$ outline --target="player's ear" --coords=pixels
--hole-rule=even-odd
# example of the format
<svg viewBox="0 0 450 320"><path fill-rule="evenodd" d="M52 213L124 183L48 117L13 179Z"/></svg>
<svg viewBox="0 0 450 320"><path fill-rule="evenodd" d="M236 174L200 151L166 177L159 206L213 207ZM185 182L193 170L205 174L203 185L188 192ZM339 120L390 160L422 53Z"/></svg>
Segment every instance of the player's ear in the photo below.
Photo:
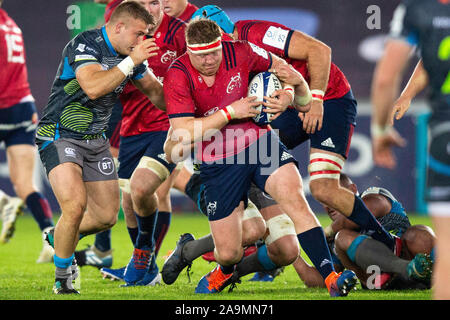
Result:
<svg viewBox="0 0 450 320"><path fill-rule="evenodd" d="M116 23L114 30L116 34L120 34L125 28L125 23L121 21L121 22Z"/></svg>

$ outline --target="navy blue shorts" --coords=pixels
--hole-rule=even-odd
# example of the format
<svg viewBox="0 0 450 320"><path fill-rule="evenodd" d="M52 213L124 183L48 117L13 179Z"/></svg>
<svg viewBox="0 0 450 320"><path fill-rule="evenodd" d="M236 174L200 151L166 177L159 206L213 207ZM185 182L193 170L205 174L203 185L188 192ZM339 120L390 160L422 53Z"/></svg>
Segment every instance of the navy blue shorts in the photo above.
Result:
<svg viewBox="0 0 450 320"><path fill-rule="evenodd" d="M200 177L201 181L204 186L204 195L206 208L206 212L210 221L220 220L230 215L242 200L247 204L249 190L252 182L263 191L267 180L272 173L280 167L288 163L293 162L297 167L297 162L284 145L279 140L277 135L269 132L240 153L223 161L222 163L214 163L210 164L202 163L200 166Z"/></svg>
<svg viewBox="0 0 450 320"><path fill-rule="evenodd" d="M201 213L205 214L206 216L206 208L204 196L204 186L201 182L200 174L193 174L186 185L185 192L188 197L196 204Z"/></svg>
<svg viewBox="0 0 450 320"><path fill-rule="evenodd" d="M20 103L8 108L0 109L0 142L4 140L6 148L13 145L27 144L28 145L35 145L35 134L37 123L37 118L33 124L32 118L34 113L36 113L36 108L34 102L27 102L23 103Z"/></svg>
<svg viewBox="0 0 450 320"><path fill-rule="evenodd" d="M303 129L303 124L301 120L298 116L298 111L294 109L288 109L276 119L270 123L271 127L278 130L280 140L285 144L288 149L292 149L309 139L311 140L311 148L315 148L336 153L341 155L347 159L349 150L351 139L356 122L357 108L357 103L353 96L351 89L347 94L340 98L336 99L324 100L324 107L323 124L320 131L317 131L313 134L307 134Z"/></svg>
<svg viewBox="0 0 450 320"><path fill-rule="evenodd" d="M147 156L156 160L162 164L168 169L170 173L175 169L176 165L177 164L169 163L165 160L165 154L163 148L167 135L167 131L158 131L154 132L148 132L133 136L121 137L120 142L119 155L118 159L120 164L118 171L119 178L124 179L129 179L143 156Z"/></svg>

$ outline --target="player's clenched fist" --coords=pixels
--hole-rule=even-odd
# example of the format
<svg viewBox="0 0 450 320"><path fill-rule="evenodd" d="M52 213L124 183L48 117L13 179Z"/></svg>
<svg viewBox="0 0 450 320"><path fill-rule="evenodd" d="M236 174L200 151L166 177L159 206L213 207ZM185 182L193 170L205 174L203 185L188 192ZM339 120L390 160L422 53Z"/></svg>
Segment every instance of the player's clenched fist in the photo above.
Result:
<svg viewBox="0 0 450 320"><path fill-rule="evenodd" d="M154 38L149 38L144 40L134 47L130 55L135 65L138 65L142 63L151 57L157 55L157 51L159 48L156 44Z"/></svg>

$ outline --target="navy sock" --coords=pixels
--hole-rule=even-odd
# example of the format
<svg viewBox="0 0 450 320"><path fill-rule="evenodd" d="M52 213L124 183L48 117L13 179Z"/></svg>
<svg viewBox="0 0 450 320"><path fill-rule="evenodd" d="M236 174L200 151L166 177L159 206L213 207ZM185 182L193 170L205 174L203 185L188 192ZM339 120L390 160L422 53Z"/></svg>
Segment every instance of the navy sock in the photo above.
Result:
<svg viewBox="0 0 450 320"><path fill-rule="evenodd" d="M135 246L139 231L140 230L136 227L137 228L133 228L127 227L128 232L131 240L133 244L133 246Z"/></svg>
<svg viewBox="0 0 450 320"><path fill-rule="evenodd" d="M26 204L32 215L38 224L41 231L43 231L45 228L54 226L52 218L52 212L49 204L46 198L39 192L35 192L31 194L26 198Z"/></svg>
<svg viewBox="0 0 450 320"><path fill-rule="evenodd" d="M109 229L107 230L106 230L96 234L94 246L100 251L105 252L111 250L111 230Z"/></svg>
<svg viewBox="0 0 450 320"><path fill-rule="evenodd" d="M363 231L370 231L366 233L374 239L379 241L385 244L388 248L393 249L395 244L395 240L389 232L384 229L365 205L362 199L355 195L355 199L354 206L353 210L351 214L348 218L352 221L359 225Z"/></svg>
<svg viewBox="0 0 450 320"><path fill-rule="evenodd" d="M158 214L155 229L154 235L155 243L155 255L157 256L162 243L168 231L170 225L171 219L171 212L161 211L159 211Z"/></svg>
<svg viewBox="0 0 450 320"><path fill-rule="evenodd" d="M329 274L335 271L332 261L331 255L326 240L325 235L321 227L316 227L314 228L299 234L297 236L301 246L316 268L325 280Z"/></svg>
<svg viewBox="0 0 450 320"><path fill-rule="evenodd" d="M151 215L146 217L142 217L136 214L139 231L136 241L135 248L140 249L144 249L142 248L147 247L153 250L154 248L154 232L158 213L158 209L157 211Z"/></svg>

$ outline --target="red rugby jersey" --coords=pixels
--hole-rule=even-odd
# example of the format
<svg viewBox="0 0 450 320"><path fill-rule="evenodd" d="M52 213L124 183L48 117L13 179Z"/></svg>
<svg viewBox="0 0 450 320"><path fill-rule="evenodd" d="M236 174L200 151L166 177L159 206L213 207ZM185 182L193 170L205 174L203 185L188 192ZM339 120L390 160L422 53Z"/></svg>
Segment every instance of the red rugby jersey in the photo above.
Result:
<svg viewBox="0 0 450 320"><path fill-rule="evenodd" d="M271 67L271 58L267 51L245 41L222 41L222 48L223 59L217 72L214 84L210 88L206 85L200 73L193 67L187 54L181 56L169 68L164 85L164 90L168 114L170 118L183 117L202 117L209 116L237 100L247 96L250 73L256 73L266 71ZM210 141L203 141L196 158L203 161L212 161L225 158L238 153L246 148L268 130L268 126L257 126L252 119L233 120L221 129L222 139L214 139Z"/></svg>
<svg viewBox="0 0 450 320"><path fill-rule="evenodd" d="M306 60L295 60L288 58L288 49L290 40L294 30L291 29L281 24L273 22L257 20L242 20L235 23L238 33L238 39L251 42L262 48L283 58L289 63L293 65L296 70L300 72L309 84L310 78ZM333 63L331 63L328 85L325 93L324 100L335 99L344 96L351 88L349 83L342 71Z"/></svg>
<svg viewBox="0 0 450 320"><path fill-rule="evenodd" d="M120 97L121 102L123 106L122 117L122 121L120 133L121 136L129 136L152 131L164 131L169 129L170 125L166 113L157 108L143 93L130 83L128 83ZM148 67L162 83L168 68L172 62L186 51L186 46L184 33L185 25L183 21L164 14L162 21L154 35L156 43L159 48L157 55L148 59Z"/></svg>
<svg viewBox="0 0 450 320"><path fill-rule="evenodd" d="M9 17L5 10L0 8L0 109L7 108L21 102L24 98L28 98L28 101L32 101L31 93L28 81L27 68L25 62L25 53L24 44L22 36L22 32L13 19Z"/></svg>
<svg viewBox="0 0 450 320"><path fill-rule="evenodd" d="M191 18L192 16L198 8L198 7L188 2L187 6L185 9L178 18L179 19L183 21L188 22Z"/></svg>

